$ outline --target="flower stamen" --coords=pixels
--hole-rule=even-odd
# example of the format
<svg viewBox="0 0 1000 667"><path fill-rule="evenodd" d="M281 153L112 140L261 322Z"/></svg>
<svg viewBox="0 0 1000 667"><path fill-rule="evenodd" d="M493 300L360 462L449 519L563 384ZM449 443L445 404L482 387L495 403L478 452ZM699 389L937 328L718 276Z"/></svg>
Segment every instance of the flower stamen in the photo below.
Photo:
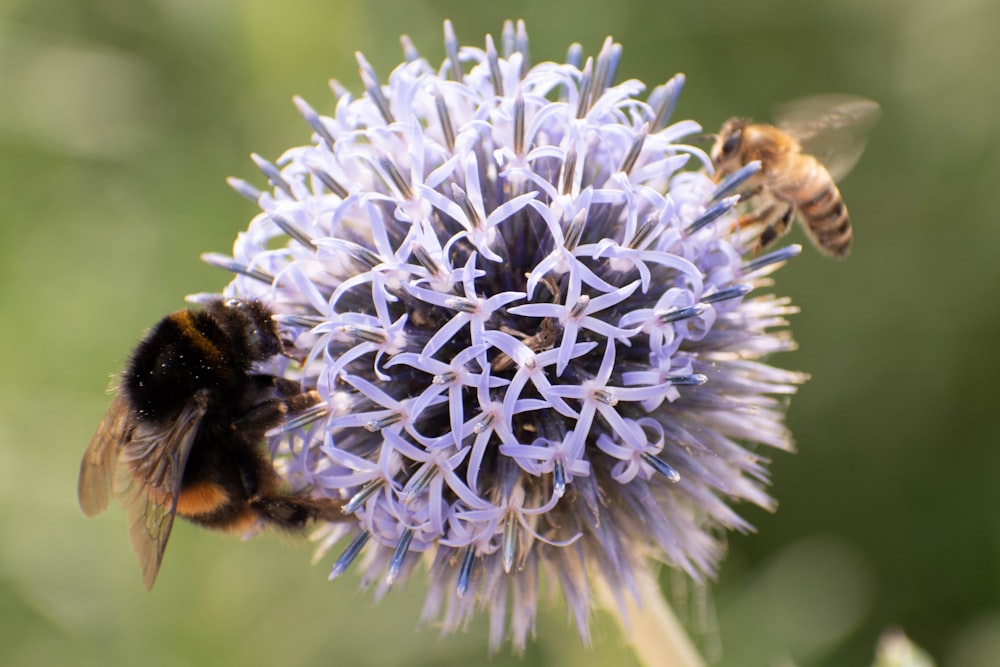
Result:
<svg viewBox="0 0 1000 667"><path fill-rule="evenodd" d="M329 577L330 581L342 575L350 566L369 540L372 534L367 531L363 531L354 537L354 538L338 558L332 568Z"/></svg>
<svg viewBox="0 0 1000 667"><path fill-rule="evenodd" d="M386 579L386 584L391 587L396 581L399 574L413 538L414 530L408 527L404 528L391 558L388 568Z"/></svg>

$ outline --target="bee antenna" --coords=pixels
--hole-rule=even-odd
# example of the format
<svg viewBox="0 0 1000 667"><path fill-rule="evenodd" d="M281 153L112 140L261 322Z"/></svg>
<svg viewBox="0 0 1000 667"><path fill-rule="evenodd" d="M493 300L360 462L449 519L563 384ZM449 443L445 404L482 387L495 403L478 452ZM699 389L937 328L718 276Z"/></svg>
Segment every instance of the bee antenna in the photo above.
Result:
<svg viewBox="0 0 1000 667"><path fill-rule="evenodd" d="M692 143L697 143L711 141L713 142L717 140L719 135L716 133L704 133L697 135L692 136Z"/></svg>

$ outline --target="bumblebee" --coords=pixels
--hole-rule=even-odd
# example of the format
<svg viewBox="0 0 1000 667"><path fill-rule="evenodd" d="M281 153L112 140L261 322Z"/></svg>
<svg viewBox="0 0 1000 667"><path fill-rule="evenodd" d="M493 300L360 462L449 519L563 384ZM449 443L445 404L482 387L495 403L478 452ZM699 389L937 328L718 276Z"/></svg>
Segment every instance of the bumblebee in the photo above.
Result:
<svg viewBox="0 0 1000 667"><path fill-rule="evenodd" d="M316 392L302 392L297 383L271 375L251 373L252 365L284 352L271 310L257 300L215 299L202 310L180 310L169 315L152 328L135 349L117 383L118 392L86 450L81 463L78 491L80 506L88 517L105 510L112 495L126 507L132 547L138 556L146 589L153 587L176 514L206 528L242 533L263 524L298 531L314 520L344 521L339 500L310 498L285 491L263 444L266 432L282 423L287 415L304 409L319 401Z"/></svg>

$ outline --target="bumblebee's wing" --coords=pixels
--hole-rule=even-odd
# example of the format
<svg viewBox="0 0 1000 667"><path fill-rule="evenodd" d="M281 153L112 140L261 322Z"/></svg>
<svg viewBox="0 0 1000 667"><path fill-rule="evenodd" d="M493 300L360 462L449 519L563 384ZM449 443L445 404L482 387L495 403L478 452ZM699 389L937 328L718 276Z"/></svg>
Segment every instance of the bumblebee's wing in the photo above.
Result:
<svg viewBox="0 0 1000 667"><path fill-rule="evenodd" d="M88 516L93 516L106 509L120 449L127 439L131 424L130 411L125 400L119 394L112 403L87 448L82 459L78 487L78 499L83 512Z"/></svg>
<svg viewBox="0 0 1000 667"><path fill-rule="evenodd" d="M155 580L172 527L186 461L207 408L207 392L203 390L191 400L177 418L162 426L136 425L122 448L115 485L115 493L122 501L126 509L130 530L130 542L139 559L145 587L150 590Z"/></svg>
<svg viewBox="0 0 1000 667"><path fill-rule="evenodd" d="M814 156L827 168L834 180L839 181L854 167L864 151L868 135L880 116L880 109L877 103L862 97L839 94L828 94L804 98L784 103L777 108L774 115L777 126L800 141L805 152Z"/></svg>

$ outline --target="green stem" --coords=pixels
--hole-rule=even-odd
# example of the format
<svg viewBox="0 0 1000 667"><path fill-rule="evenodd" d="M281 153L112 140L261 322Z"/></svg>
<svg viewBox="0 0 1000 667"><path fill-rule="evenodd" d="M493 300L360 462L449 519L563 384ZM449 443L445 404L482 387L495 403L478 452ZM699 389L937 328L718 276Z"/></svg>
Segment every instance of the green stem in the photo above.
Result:
<svg viewBox="0 0 1000 667"><path fill-rule="evenodd" d="M628 591L621 591L620 598L614 595L602 578L597 578L598 593L604 605L615 617L627 642L631 645L640 664L646 667L705 667L705 663L664 598L656 579L647 569L636 574L636 585L639 597L638 601Z"/></svg>

